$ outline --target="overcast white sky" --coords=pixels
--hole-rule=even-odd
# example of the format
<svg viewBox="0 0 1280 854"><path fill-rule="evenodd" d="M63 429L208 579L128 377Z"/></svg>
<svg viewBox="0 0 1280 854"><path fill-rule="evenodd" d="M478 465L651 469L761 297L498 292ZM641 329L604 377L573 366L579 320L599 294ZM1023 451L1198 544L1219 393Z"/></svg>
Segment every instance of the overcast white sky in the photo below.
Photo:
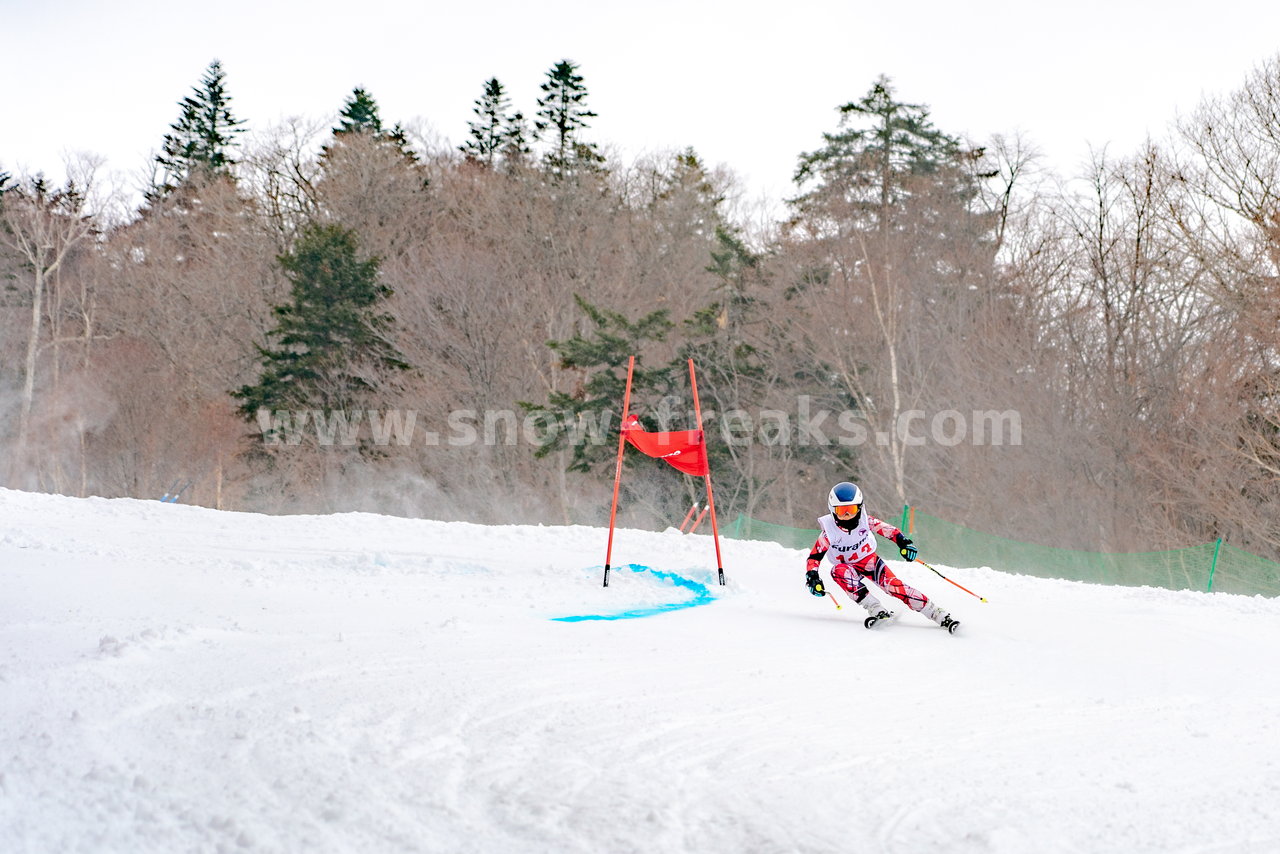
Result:
<svg viewBox="0 0 1280 854"><path fill-rule="evenodd" d="M387 123L422 124L453 144L461 143L484 81L496 75L526 115L532 115L546 69L564 57L579 63L597 118L587 137L631 157L640 152L693 146L709 164L726 164L742 176L752 196L785 197L797 158L837 124L836 106L862 96L879 73L889 74L903 100L929 104L941 130L975 139L1021 130L1044 151L1053 170L1068 174L1086 157L1090 143L1124 154L1149 134L1161 137L1174 116L1192 111L1203 96L1235 90L1254 66L1280 53L1280 3L1275 0L1079 0L1075 2L916 0L902 3L795 0L767 4L741 0L654 0L631 4L559 0L462 2L220 0L206 3L136 0L0 0L5 39L0 48L0 169L60 176L64 154L84 151L104 155L109 168L131 177L140 174L212 58L222 60L235 114L259 130L290 116L333 118L357 84L372 92Z"/></svg>

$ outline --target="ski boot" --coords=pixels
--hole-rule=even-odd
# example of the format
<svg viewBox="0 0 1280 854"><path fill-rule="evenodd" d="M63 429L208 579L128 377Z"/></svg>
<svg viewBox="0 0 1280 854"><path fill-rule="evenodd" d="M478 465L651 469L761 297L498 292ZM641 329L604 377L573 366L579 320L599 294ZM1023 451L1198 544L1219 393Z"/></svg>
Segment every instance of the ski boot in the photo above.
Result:
<svg viewBox="0 0 1280 854"><path fill-rule="evenodd" d="M870 629L879 622L887 622L892 620L895 616L894 612L881 609L871 616L867 617L864 621L864 627Z"/></svg>
<svg viewBox="0 0 1280 854"><path fill-rule="evenodd" d="M943 610L937 605L933 603L929 603L921 612L923 616L939 625L950 633L954 634L959 625L958 621L953 619L949 613Z"/></svg>

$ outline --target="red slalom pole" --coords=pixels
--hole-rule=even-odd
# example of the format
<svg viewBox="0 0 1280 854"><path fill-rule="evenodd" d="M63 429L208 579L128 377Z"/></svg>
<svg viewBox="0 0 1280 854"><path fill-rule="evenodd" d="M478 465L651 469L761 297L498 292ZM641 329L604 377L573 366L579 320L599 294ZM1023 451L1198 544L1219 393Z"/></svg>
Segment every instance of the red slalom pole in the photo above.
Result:
<svg viewBox="0 0 1280 854"><path fill-rule="evenodd" d="M693 517L698 508L697 502L694 502L686 515L680 524L679 529L681 533L685 533L685 528Z"/></svg>
<svg viewBox="0 0 1280 854"><path fill-rule="evenodd" d="M725 578L718 535L718 528L711 479L709 471L709 457L708 459L708 472L704 477L706 484L708 503L708 508L710 512L717 563L719 585L725 585ZM703 427L693 361L691 357L688 361L692 393L699 432L703 433ZM702 437L705 454L706 446L705 432Z"/></svg>
<svg viewBox="0 0 1280 854"><path fill-rule="evenodd" d="M694 533L700 525L708 513L709 507L704 507L701 512L697 517L689 531L690 534Z"/></svg>
<svg viewBox="0 0 1280 854"><path fill-rule="evenodd" d="M622 470L625 441L624 429L629 415L629 402L635 358L633 354L629 359L622 420L619 427L619 440L610 518L607 550L603 578L603 586L608 587L613 538L621 474Z"/></svg>

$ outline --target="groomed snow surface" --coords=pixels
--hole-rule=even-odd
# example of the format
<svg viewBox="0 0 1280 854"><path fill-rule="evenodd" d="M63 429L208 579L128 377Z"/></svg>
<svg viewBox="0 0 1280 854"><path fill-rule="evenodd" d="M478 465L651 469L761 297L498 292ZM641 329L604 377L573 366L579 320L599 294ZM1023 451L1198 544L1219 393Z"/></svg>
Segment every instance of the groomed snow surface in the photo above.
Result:
<svg viewBox="0 0 1280 854"><path fill-rule="evenodd" d="M1010 852L1277 852L1280 844L1280 600L1095 586L971 569L941 570L991 600L985 605L917 565L893 564L902 576L949 608L964 624L954 637L910 612L890 626L865 631L858 607L810 597L803 585L803 553L766 543L723 541L728 587L716 586L710 537L619 530L613 564L640 564L708 587L709 604L662 612L661 606L694 601L700 592L652 572L617 569L608 590L599 586L607 532L587 527L490 527L366 515L272 517L132 500L73 499L0 490L0 850L7 852ZM556 617L617 614L658 610L648 617L564 622Z"/></svg>

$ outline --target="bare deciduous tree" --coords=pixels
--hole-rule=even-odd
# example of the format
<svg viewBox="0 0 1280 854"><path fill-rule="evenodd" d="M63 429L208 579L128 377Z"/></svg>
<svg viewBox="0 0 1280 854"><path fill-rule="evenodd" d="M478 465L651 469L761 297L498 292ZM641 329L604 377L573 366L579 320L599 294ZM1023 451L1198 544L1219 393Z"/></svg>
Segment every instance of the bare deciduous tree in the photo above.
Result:
<svg viewBox="0 0 1280 854"><path fill-rule="evenodd" d="M45 300L51 279L56 276L72 254L89 241L98 227L89 206L92 197L95 165L91 162L81 161L68 165L69 180L63 188L50 188L42 176L22 181L5 193L0 203L0 237L15 254L23 267L21 274L25 279L24 296L29 302L30 314L26 334L16 460L20 461L28 442L32 407L34 399L37 365L45 319Z"/></svg>

